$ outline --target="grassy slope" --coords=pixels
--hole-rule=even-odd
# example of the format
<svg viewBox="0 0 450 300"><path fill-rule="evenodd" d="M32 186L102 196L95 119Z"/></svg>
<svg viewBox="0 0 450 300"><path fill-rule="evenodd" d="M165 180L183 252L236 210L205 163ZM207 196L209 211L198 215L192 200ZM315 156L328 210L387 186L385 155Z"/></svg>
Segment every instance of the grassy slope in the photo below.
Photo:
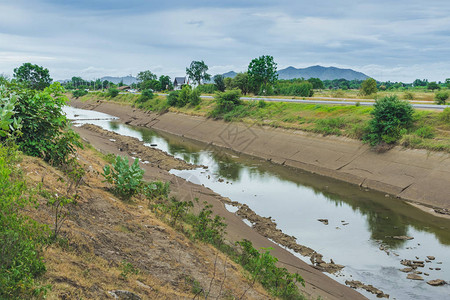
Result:
<svg viewBox="0 0 450 300"><path fill-rule="evenodd" d="M267 102L262 105L258 102L249 101L224 116L225 120L232 121L237 121L281 128L302 130L327 135L336 135L359 139L365 134L367 124L370 119L371 107L309 104L276 102ZM414 124L400 142L404 146L411 148L450 152L450 116L443 117L450 114L447 109L445 113L429 111L416 110L414 116ZM160 111L166 110L207 117L214 108L214 100L205 99L196 107L187 106L182 108L168 107L164 96L158 96L153 99L140 104L139 107L145 110ZM117 102L134 104L140 95L122 94L113 99L107 98L100 94L90 94L83 97L82 100L105 100Z"/></svg>

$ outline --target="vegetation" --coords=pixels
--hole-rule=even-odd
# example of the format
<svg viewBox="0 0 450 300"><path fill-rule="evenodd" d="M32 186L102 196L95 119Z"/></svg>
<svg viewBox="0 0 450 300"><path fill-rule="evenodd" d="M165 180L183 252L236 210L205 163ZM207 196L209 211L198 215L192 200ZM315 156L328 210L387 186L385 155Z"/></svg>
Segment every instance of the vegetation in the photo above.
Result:
<svg viewBox="0 0 450 300"><path fill-rule="evenodd" d="M242 104L242 100L240 99L241 95L241 94L240 90L228 90L230 91L222 92L217 92L215 96L215 99L216 105L214 109L211 113L211 116L216 117L216 118L221 116L232 111L237 107Z"/></svg>
<svg viewBox="0 0 450 300"><path fill-rule="evenodd" d="M72 94L74 98L78 98L84 96L88 94L88 91L87 91L83 89L76 89L78 90L74 90L73 89Z"/></svg>
<svg viewBox="0 0 450 300"><path fill-rule="evenodd" d="M185 85L181 90L177 91L170 92L167 98L167 104L170 106L179 107L183 107L190 103L191 106L195 106L199 104L201 100L200 97L200 92L196 89L192 90L192 89L189 85Z"/></svg>
<svg viewBox="0 0 450 300"><path fill-rule="evenodd" d="M373 78L369 78L365 80L364 80L361 85L361 94L364 96L375 94L377 91L377 83Z"/></svg>
<svg viewBox="0 0 450 300"><path fill-rule="evenodd" d="M272 87L278 78L277 69L277 65L274 61L273 57L268 55L264 55L260 57L253 59L250 63L248 67L248 76L250 84L254 86L254 89L256 93L264 95L268 95L272 94Z"/></svg>
<svg viewBox="0 0 450 300"><path fill-rule="evenodd" d="M395 95L390 97L386 97L376 101L374 108L371 114L373 118L369 123L369 133L365 136L365 140L369 142L372 146L382 143L391 144L398 141L406 131L406 129L412 125L414 111L412 107L408 102L399 100Z"/></svg>
<svg viewBox="0 0 450 300"><path fill-rule="evenodd" d="M29 63L25 63L19 67L14 69L14 77L19 83L23 83L27 88L37 90L43 90L51 84L52 80L49 73L49 70L40 66Z"/></svg>
<svg viewBox="0 0 450 300"><path fill-rule="evenodd" d="M210 74L206 73L209 69L207 65L205 64L203 60L201 61L192 61L189 68L186 68L186 73L189 78L195 83L199 85L201 85L202 81L206 80L210 80L211 76Z"/></svg>
<svg viewBox="0 0 450 300"><path fill-rule="evenodd" d="M46 227L41 225L24 215L19 211L25 208L29 209L33 209L33 199L19 170L14 167L18 162L20 157L16 147L10 143L0 143L0 189L2 193L0 201L0 298L5 299L17 299L30 298L45 292L46 289L38 286L35 279L46 271L44 263L41 257L42 246L46 243Z"/></svg>
<svg viewBox="0 0 450 300"><path fill-rule="evenodd" d="M295 79L291 80L281 80L276 83L274 90L274 94L277 95L297 96L304 97L312 97L314 93L313 88L313 84L307 81L300 79Z"/></svg>
<svg viewBox="0 0 450 300"><path fill-rule="evenodd" d="M448 91L440 91L435 94L435 100L436 104L443 105L445 105L447 100L449 99L450 95Z"/></svg>
<svg viewBox="0 0 450 300"><path fill-rule="evenodd" d="M111 98L115 98L118 94L119 96L119 90L115 88L111 87L112 88L109 88L107 92L107 96Z"/></svg>
<svg viewBox="0 0 450 300"><path fill-rule="evenodd" d="M215 75L214 78L213 78L216 89L221 92L224 92L226 87L225 85L224 78L222 75Z"/></svg>
<svg viewBox="0 0 450 300"><path fill-rule="evenodd" d="M103 174L105 181L113 185L113 190L115 194L124 199L128 200L134 195L140 192L143 183L142 180L144 172L139 166L139 161L137 158L130 167L129 163L128 158L119 156L117 156L114 163L110 165L105 165Z"/></svg>

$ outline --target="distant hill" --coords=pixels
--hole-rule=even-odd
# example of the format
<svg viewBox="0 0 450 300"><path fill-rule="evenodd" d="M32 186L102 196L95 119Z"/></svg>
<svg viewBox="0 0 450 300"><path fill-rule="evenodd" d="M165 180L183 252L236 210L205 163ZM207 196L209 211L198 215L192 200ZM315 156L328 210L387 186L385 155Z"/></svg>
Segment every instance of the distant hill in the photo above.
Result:
<svg viewBox="0 0 450 300"><path fill-rule="evenodd" d="M230 71L221 75L225 78L229 77L232 78L234 78L237 74L237 73L233 71Z"/></svg>
<svg viewBox="0 0 450 300"><path fill-rule="evenodd" d="M349 80L364 80L370 77L360 72L355 71L351 69L344 69L333 67L325 67L317 65L305 68L296 68L291 66L285 69L280 70L277 72L280 79L287 79L302 78L306 79L313 78L318 78L322 80L344 79Z"/></svg>
<svg viewBox="0 0 450 300"><path fill-rule="evenodd" d="M101 78L101 81L107 80L116 84L120 83L122 80L125 85L129 85L133 83L137 83L137 78L136 78L132 76L120 77L116 77L106 76Z"/></svg>

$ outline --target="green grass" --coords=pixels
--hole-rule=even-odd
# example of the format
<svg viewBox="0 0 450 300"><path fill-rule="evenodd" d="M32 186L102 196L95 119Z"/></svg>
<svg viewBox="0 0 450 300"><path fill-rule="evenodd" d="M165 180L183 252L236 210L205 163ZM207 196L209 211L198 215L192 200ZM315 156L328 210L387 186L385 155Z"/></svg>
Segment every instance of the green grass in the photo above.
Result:
<svg viewBox="0 0 450 300"><path fill-rule="evenodd" d="M347 106L282 102L258 101L244 101L244 103L237 106L231 111L221 117L226 121L237 121L252 124L313 132L317 134L343 136L360 140L368 131L368 122L371 118L372 107L352 105ZM409 128L399 143L405 147L438 151L450 152L450 107L443 112L415 110L413 127ZM99 93L91 93L79 99L104 100L130 104L147 111L161 112L170 111L199 116L210 117L216 103L211 99L204 99L196 106L187 106L179 108L168 106L165 96L157 96L142 103L135 103L140 95L130 94L121 94L114 98L105 97ZM414 91L414 97L426 98L422 95L426 95L432 98L433 93L425 91ZM356 92L354 91L344 91L344 94ZM402 98L404 91L402 91L400 97ZM388 92L380 92L385 95Z"/></svg>

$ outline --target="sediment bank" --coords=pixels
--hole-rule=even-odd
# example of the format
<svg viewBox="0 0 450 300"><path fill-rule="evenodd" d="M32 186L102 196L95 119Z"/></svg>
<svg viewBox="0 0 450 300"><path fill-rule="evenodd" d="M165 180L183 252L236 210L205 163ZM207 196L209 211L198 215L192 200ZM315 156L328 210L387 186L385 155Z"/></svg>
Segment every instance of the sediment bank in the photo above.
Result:
<svg viewBox="0 0 450 300"><path fill-rule="evenodd" d="M74 107L94 110L120 117L122 122L132 125L152 128L190 139L233 150L242 153L266 159L271 162L301 169L386 193L396 197L431 207L444 214L450 211L450 155L445 153L406 149L397 146L383 153L377 152L359 141L346 138L330 136L325 137L320 135L304 132L222 121L168 112L163 114L144 112L127 105L103 101L93 102L82 102L73 98L70 104Z"/></svg>

